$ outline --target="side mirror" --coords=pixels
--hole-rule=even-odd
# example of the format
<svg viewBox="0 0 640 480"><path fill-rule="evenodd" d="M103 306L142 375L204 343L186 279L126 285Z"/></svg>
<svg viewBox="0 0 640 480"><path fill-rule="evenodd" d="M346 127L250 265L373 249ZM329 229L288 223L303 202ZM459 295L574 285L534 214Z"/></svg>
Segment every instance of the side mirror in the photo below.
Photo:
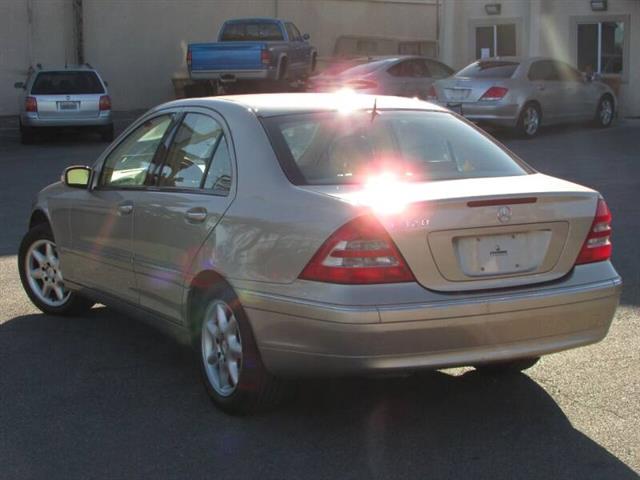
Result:
<svg viewBox="0 0 640 480"><path fill-rule="evenodd" d="M18 82L14 83L14 88L19 89L24 89L25 87L25 86L24 82Z"/></svg>
<svg viewBox="0 0 640 480"><path fill-rule="evenodd" d="M306 34L303 34L303 39L306 41L310 40L310 35L308 33L304 33Z"/></svg>
<svg viewBox="0 0 640 480"><path fill-rule="evenodd" d="M92 171L91 167L83 166L70 166L65 169L62 176L62 182L67 186L73 188L77 188L86 189L89 185L91 177Z"/></svg>

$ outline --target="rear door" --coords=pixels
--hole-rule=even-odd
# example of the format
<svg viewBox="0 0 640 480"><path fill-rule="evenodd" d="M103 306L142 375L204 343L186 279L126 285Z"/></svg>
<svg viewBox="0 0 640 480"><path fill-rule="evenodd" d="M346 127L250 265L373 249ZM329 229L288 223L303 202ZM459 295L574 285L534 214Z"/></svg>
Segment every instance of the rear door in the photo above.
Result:
<svg viewBox="0 0 640 480"><path fill-rule="evenodd" d="M47 71L38 73L31 89L31 95L36 98L39 118L56 119L77 119L98 117L100 112L99 105L100 97L105 94L104 86L96 73L90 70L62 70L60 71Z"/></svg>
<svg viewBox="0 0 640 480"><path fill-rule="evenodd" d="M210 234L232 201L235 190L233 180L235 173L230 135L223 118L207 109L189 109L185 114L171 141L165 157L157 171L154 185L142 194L137 201L134 219L133 244L135 277L141 306L154 311L175 322L180 322L186 272L190 271L192 262L200 247Z"/></svg>
<svg viewBox="0 0 640 480"><path fill-rule="evenodd" d="M583 119L592 117L596 107L592 103L592 96L589 87L582 74L566 63L560 62L555 62L561 78L564 84L565 96L564 94L565 107L568 114L570 114L573 120Z"/></svg>
<svg viewBox="0 0 640 480"><path fill-rule="evenodd" d="M528 79L533 85L535 99L539 101L542 109L543 122L552 121L562 119L567 114L564 111L564 85L554 62L550 60L539 60L531 64L528 74Z"/></svg>
<svg viewBox="0 0 640 480"><path fill-rule="evenodd" d="M147 175L174 120L174 113L160 113L145 120L139 125L106 155L92 189L74 191L69 219L72 240L70 250L65 257L65 273L74 281L133 303L138 302L133 269L133 220L137 197L144 192Z"/></svg>

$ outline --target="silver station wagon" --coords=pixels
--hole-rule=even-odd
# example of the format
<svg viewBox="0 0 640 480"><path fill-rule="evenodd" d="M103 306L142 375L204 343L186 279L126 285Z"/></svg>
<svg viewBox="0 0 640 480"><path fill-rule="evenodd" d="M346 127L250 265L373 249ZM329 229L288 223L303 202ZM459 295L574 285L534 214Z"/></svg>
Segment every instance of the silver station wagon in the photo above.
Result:
<svg viewBox="0 0 640 480"><path fill-rule="evenodd" d="M29 71L26 81L14 83L14 87L22 90L20 119L19 119L21 142L27 144L34 142L42 131L65 127L90 128L98 132L103 141L112 141L114 134L111 106L111 99L108 93L106 83L101 78L97 71L88 65L68 66L56 69L38 67Z"/></svg>
<svg viewBox="0 0 640 480"><path fill-rule="evenodd" d="M538 173L485 133L451 111L414 99L341 93L333 94L270 94L180 100L156 107L130 126L91 167L68 167L61 181L43 189L38 196L18 257L23 286L34 304L48 314L77 314L100 302L151 323L195 347L208 393L219 407L230 412L247 412L274 403L282 393L287 379L312 375L345 375L468 366L488 371L518 371L532 366L542 355L596 342L606 335L619 300L621 280L610 262L611 215L603 198L591 189Z"/></svg>

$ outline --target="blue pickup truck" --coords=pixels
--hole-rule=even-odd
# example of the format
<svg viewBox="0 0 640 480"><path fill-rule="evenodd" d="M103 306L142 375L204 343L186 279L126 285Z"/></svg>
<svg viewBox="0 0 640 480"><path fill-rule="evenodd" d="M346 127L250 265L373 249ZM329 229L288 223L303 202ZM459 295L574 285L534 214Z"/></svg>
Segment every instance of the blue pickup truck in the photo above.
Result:
<svg viewBox="0 0 640 480"><path fill-rule="evenodd" d="M317 50L309 44L309 34L301 35L299 30L292 22L271 18L246 18L226 21L220 29L217 42L188 44L187 63L191 80L213 80L225 84L234 83L238 81L268 81L290 83L305 79L314 71L316 64Z"/></svg>

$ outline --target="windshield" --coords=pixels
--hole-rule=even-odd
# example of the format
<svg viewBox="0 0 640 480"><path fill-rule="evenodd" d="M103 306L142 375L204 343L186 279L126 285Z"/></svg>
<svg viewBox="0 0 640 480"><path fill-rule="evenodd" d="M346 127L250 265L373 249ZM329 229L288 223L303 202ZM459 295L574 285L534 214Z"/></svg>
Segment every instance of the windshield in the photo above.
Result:
<svg viewBox="0 0 640 480"><path fill-rule="evenodd" d="M58 72L45 72L38 74L30 93L36 95L59 95L82 94L100 94L104 93L104 89L96 73L89 71L62 71Z"/></svg>
<svg viewBox="0 0 640 480"><path fill-rule="evenodd" d="M460 77L477 78L511 78L520 64L516 62L498 61L479 61L471 64L458 72L456 76Z"/></svg>
<svg viewBox="0 0 640 480"><path fill-rule="evenodd" d="M354 184L365 183L371 175L390 172L406 181L419 182L468 178L522 175L530 173L528 167L514 158L497 144L473 127L446 112L410 111L378 111L373 116L371 112L355 112L347 115L335 112L287 115L268 118L263 120L285 173L294 184L314 185Z"/></svg>

